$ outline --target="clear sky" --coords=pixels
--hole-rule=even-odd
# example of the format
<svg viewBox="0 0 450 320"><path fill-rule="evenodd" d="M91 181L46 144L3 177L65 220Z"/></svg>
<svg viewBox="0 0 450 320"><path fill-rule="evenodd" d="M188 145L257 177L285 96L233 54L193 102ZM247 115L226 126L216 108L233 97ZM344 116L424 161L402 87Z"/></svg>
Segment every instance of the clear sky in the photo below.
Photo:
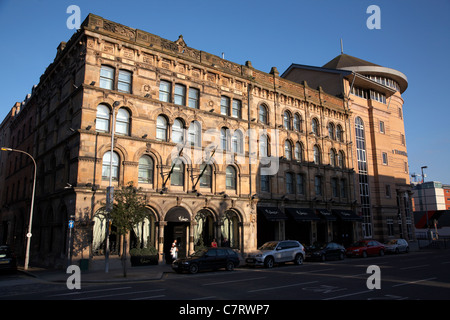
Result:
<svg viewBox="0 0 450 320"><path fill-rule="evenodd" d="M2 63L0 82L0 121L2 121L16 101L22 101L55 57L58 43L69 40L74 31L68 28L66 23L71 14L65 13L70 5L77 5L81 10L81 22L91 12L113 21L149 32L170 40L175 41L181 33L188 46L220 56L224 53L225 59L241 64L250 59L254 68L267 72L274 66L282 73L292 63L321 66L340 54L340 39L343 39L344 53L403 72L408 78L409 86L404 95L404 115L410 174L420 174L420 166L428 166L426 181L432 180L450 184L450 101L449 97L450 87L450 0L312 0L308 1L300 0L170 0L166 1L146 0L142 1L92 0L87 1L65 0L0 0L0 38L1 42L0 59ZM381 29L369 29L365 23L373 14L365 12L371 4L380 7Z"/></svg>

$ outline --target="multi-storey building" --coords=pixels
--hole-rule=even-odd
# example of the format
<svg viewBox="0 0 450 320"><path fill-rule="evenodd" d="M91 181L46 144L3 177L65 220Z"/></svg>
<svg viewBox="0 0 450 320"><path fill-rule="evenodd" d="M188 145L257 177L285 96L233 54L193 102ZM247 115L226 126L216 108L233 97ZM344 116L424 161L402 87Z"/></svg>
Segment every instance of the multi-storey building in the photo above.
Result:
<svg viewBox="0 0 450 320"><path fill-rule="evenodd" d="M347 127L350 131L352 146L350 151L351 167L356 169L355 184L356 196L360 205L358 211L363 220L362 225L363 236L384 239L395 236L399 236L409 239L414 239L413 230L413 217L411 207L411 190L408 171L408 163L405 134L403 119L403 100L401 95L406 89L408 84L406 76L397 70L380 66L343 53L321 67L315 67L293 64L284 73L282 77L298 82L306 81L311 86L320 86L327 92L343 98L345 102L345 107L351 115L347 120Z"/></svg>
<svg viewBox="0 0 450 320"><path fill-rule="evenodd" d="M157 249L161 262L167 257L173 240L178 239L181 257L215 238L222 245L227 244L241 252L252 250L266 240L291 238L299 240L306 245L319 241L335 241L348 243L362 236L385 236L381 233L367 233L375 223L383 228L384 207L373 201L366 211L366 199L357 192L366 179L378 198L382 198L380 187L391 205L389 213L397 217L403 205L395 202L406 183L390 171L377 171L383 178L375 178L371 163L365 179L361 168L355 173L357 148L354 136L356 111L368 126L368 108L379 104L369 99L357 103L338 93L281 77L275 67L268 73L254 69L249 61L241 65L187 46L182 36L173 41L90 14L69 41L60 45L55 58L25 101L15 105L1 125L0 140L2 146L27 151L37 160L37 176L31 257L31 261L61 266L71 254L76 259L102 260L105 250L107 228L104 216L107 190L110 186L117 189L133 180L145 197L148 218L130 233L129 246L152 245ZM19 257L23 252L30 202L33 165L18 152L1 152L0 157L0 178L3 186L0 201L1 240L14 246ZM122 252L122 240L115 235L113 222L109 234L109 247L113 256ZM398 127L384 104L383 118L389 131ZM401 100L398 90L380 84L381 89ZM368 148L375 148L371 130L365 129ZM395 164L403 154L393 152L389 159ZM378 83L351 73L360 82ZM71 218L75 220L73 232L69 233L68 222ZM394 190L387 196L387 183ZM69 234L73 236L73 246L69 246ZM378 150L370 159L381 157Z"/></svg>

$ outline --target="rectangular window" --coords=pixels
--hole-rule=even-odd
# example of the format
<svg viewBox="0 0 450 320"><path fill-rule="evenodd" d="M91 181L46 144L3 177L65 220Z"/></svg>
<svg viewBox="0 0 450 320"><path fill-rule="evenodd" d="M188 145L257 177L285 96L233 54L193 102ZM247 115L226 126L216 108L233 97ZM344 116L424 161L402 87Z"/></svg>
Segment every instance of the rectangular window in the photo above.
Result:
<svg viewBox="0 0 450 320"><path fill-rule="evenodd" d="M228 117L229 113L230 103L230 99L228 97L222 96L221 99L221 114L223 115L227 115Z"/></svg>
<svg viewBox="0 0 450 320"><path fill-rule="evenodd" d="M334 178L332 178L331 181L332 197L338 197L338 179Z"/></svg>
<svg viewBox="0 0 450 320"><path fill-rule="evenodd" d="M118 83L118 91L121 92L127 93L131 93L131 89L132 73L128 71L124 70L119 70Z"/></svg>
<svg viewBox="0 0 450 320"><path fill-rule="evenodd" d="M320 176L315 176L315 194L318 196L322 195L322 180Z"/></svg>
<svg viewBox="0 0 450 320"><path fill-rule="evenodd" d="M398 114L400 119L402 119L402 110L399 106L398 110Z"/></svg>
<svg viewBox="0 0 450 320"><path fill-rule="evenodd" d="M390 185L386 185L385 188L385 194L387 198L391 198L391 187Z"/></svg>
<svg viewBox="0 0 450 320"><path fill-rule="evenodd" d="M292 173L286 173L286 193L291 194L295 193L294 192L293 187L293 177Z"/></svg>
<svg viewBox="0 0 450 320"><path fill-rule="evenodd" d="M403 134L401 134L401 144L403 145L407 144L405 142L405 135Z"/></svg>
<svg viewBox="0 0 450 320"><path fill-rule="evenodd" d="M384 165L388 165L388 156L386 152L382 152L382 161Z"/></svg>
<svg viewBox="0 0 450 320"><path fill-rule="evenodd" d="M296 177L296 190L297 194L304 194L304 182L303 175L299 174L297 174Z"/></svg>
<svg viewBox="0 0 450 320"><path fill-rule="evenodd" d="M380 124L380 129L379 127L380 133L383 133L384 135L385 131L385 125L383 121L380 121L379 126Z"/></svg>
<svg viewBox="0 0 450 320"><path fill-rule="evenodd" d="M189 107L197 109L199 108L199 90L194 88L189 88Z"/></svg>
<svg viewBox="0 0 450 320"><path fill-rule="evenodd" d="M232 109L232 116L236 118L241 118L241 112L242 104L240 100L234 99L233 98Z"/></svg>
<svg viewBox="0 0 450 320"><path fill-rule="evenodd" d="M186 88L184 85L176 84L175 83L174 98L174 103L178 105L182 105L185 106L186 104Z"/></svg>
<svg viewBox="0 0 450 320"><path fill-rule="evenodd" d="M159 95L159 100L163 102L171 102L171 83L166 81L162 81L160 82Z"/></svg>
<svg viewBox="0 0 450 320"><path fill-rule="evenodd" d="M261 175L260 178L260 188L262 192L270 192L270 185L269 180L270 182L270 176L266 175Z"/></svg>
<svg viewBox="0 0 450 320"><path fill-rule="evenodd" d="M113 90L114 84L114 68L107 66L101 66L100 77L100 88L108 89L109 90Z"/></svg>
<svg viewBox="0 0 450 320"><path fill-rule="evenodd" d="M340 194L341 198L345 198L347 197L346 186L346 181L345 179L341 179L340 182Z"/></svg>

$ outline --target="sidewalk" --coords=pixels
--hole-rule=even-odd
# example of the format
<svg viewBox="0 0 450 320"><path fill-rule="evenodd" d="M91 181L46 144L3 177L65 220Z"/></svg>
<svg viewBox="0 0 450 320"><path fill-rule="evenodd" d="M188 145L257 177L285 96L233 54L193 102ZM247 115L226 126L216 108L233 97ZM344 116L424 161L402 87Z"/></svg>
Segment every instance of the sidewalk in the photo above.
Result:
<svg viewBox="0 0 450 320"><path fill-rule="evenodd" d="M165 273L169 273L174 272L169 264L165 264L131 267L127 266L127 276L124 277L122 268L114 267L109 269L107 274L103 268L103 270L81 271L81 282L88 283L97 283L120 282L157 280L161 279ZM19 266L18 271L27 275L43 281L61 283L65 283L69 277L74 274L72 272L66 273L66 270L44 269L45 268L29 267L27 271L20 267Z"/></svg>

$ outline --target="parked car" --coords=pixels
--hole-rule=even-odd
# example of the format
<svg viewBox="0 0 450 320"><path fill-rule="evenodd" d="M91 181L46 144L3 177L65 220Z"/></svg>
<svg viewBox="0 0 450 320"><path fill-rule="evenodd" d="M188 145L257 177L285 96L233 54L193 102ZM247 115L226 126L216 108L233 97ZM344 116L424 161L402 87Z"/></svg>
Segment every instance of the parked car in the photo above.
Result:
<svg viewBox="0 0 450 320"><path fill-rule="evenodd" d="M17 269L16 258L14 253L9 246L5 245L0 245L0 270L4 270L13 271Z"/></svg>
<svg viewBox="0 0 450 320"><path fill-rule="evenodd" d="M229 248L208 248L197 251L193 254L188 257L176 259L172 264L172 269L179 273L186 271L194 274L201 270L206 270L210 269L213 270L217 269L224 268L229 271L234 270L239 264L239 258L236 252Z"/></svg>
<svg viewBox="0 0 450 320"><path fill-rule="evenodd" d="M391 239L385 244L386 252L389 253L398 253L403 252L408 253L409 251L409 246L408 242L404 239Z"/></svg>
<svg viewBox="0 0 450 320"><path fill-rule="evenodd" d="M273 241L267 242L260 247L257 251L248 253L245 261L247 265L254 266L258 265L260 266L264 266L267 268L272 268L275 263L293 262L298 265L302 264L305 257L305 250L303 246L300 242L292 240L284 240L282 241Z"/></svg>
<svg viewBox="0 0 450 320"><path fill-rule="evenodd" d="M375 240L361 240L356 242L346 249L346 254L348 257L355 256L366 257L370 255L378 255L383 256L385 251L385 246L381 243Z"/></svg>
<svg viewBox="0 0 450 320"><path fill-rule="evenodd" d="M318 243L306 248L306 259L324 261L330 259L337 259L342 260L345 258L346 252L345 248L343 246L333 242L331 242L322 244Z"/></svg>

